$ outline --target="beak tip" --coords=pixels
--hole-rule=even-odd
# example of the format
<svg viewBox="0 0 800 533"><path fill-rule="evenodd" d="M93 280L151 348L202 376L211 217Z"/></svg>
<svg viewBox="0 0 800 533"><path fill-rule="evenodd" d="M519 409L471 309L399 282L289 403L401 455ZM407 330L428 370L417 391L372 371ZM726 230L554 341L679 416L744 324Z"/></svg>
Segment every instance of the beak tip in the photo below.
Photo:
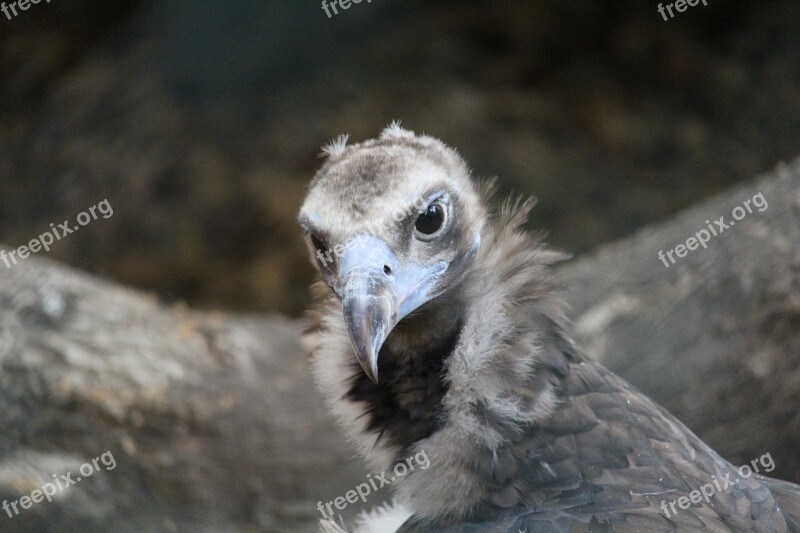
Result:
<svg viewBox="0 0 800 533"><path fill-rule="evenodd" d="M377 358L363 358L359 357L357 358L361 366L364 373L373 383L378 384L378 377Z"/></svg>
<svg viewBox="0 0 800 533"><path fill-rule="evenodd" d="M357 270L346 277L342 300L342 308L345 324L356 358L367 377L374 383L378 384L378 359L382 346L396 322L397 298L393 289L382 273L362 270Z"/></svg>

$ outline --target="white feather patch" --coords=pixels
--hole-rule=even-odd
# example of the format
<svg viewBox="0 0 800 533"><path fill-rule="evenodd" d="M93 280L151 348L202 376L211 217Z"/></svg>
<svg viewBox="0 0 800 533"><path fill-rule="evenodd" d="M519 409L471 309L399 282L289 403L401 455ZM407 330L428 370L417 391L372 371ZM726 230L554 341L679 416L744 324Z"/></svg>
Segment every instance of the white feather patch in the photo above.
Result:
<svg viewBox="0 0 800 533"><path fill-rule="evenodd" d="M411 138L415 137L414 131L407 130L402 128L399 120L395 120L390 123L380 134L380 139L384 140L388 139L407 138Z"/></svg>
<svg viewBox="0 0 800 533"><path fill-rule="evenodd" d="M349 134L340 134L337 138L331 141L322 148L321 156L331 158L340 156L344 153L349 138Z"/></svg>
<svg viewBox="0 0 800 533"><path fill-rule="evenodd" d="M331 520L320 520L320 526L319 533L393 533L402 526L405 522L413 513L410 509L395 500L376 507L369 511L365 511L360 514L356 521L355 528L350 532L346 529L344 524L338 524Z"/></svg>
<svg viewBox="0 0 800 533"><path fill-rule="evenodd" d="M413 513L409 508L395 500L391 502L374 508L368 512L362 512L357 520L357 526L354 533L390 533L395 531L400 528Z"/></svg>

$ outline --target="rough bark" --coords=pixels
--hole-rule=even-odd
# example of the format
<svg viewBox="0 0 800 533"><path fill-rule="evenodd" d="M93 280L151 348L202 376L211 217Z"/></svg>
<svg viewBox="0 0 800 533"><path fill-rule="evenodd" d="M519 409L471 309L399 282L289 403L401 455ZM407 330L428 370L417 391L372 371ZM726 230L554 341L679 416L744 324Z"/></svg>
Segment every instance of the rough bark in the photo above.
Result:
<svg viewBox="0 0 800 533"><path fill-rule="evenodd" d="M332 499L362 481L361 474L313 388L293 321L278 317L230 316L161 305L157 300L46 261L30 258L0 273L0 499L15 500L52 480L52 474L78 473L78 466L110 450L118 465L67 488L51 504L44 500L12 518L0 510L0 531L310 531L318 516L316 501Z"/></svg>
<svg viewBox="0 0 800 533"><path fill-rule="evenodd" d="M771 475L800 483L800 262L800 160L791 165L780 165L774 174L733 189L684 212L661 225L645 229L630 238L601 248L596 253L564 267L561 273L567 283L578 342L590 354L665 406L731 462L741 466L769 452L777 465ZM692 236L723 215L732 226L709 241L706 249L697 248L668 268L657 257L658 250L668 251ZM769 207L760 212L757 208L737 223L732 217L732 210L761 192Z"/></svg>
<svg viewBox="0 0 800 533"><path fill-rule="evenodd" d="M52 502L37 503L14 518L0 513L2 531L312 531L318 516L315 502L332 500L363 480L366 474L331 422L308 377L307 364L292 321L278 317L233 316L165 306L155 299L44 260L31 258L0 272L0 499L15 500L106 451L112 451L118 465L66 489ZM749 185L739 187L665 222L563 267L560 272L575 310L575 327L579 345L662 403L735 464L747 462L769 452L776 461L776 476L800 481L800 276L800 165L796 164ZM769 208L750 215L668 269L658 260L657 251L672 248L705 227L705 219L730 218L731 210L761 191ZM345 516L366 507L353 504Z"/></svg>

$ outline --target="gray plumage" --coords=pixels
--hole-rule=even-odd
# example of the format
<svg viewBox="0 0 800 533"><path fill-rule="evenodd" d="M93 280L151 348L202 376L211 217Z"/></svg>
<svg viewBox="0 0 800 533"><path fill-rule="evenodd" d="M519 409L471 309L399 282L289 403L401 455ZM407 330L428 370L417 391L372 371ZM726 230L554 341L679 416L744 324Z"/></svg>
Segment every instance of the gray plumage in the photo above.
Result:
<svg viewBox="0 0 800 533"><path fill-rule="evenodd" d="M667 517L660 503L675 501L715 479L735 479L736 469L716 454L679 421L619 377L585 357L571 342L564 305L549 267L565 258L522 229L532 201L506 201L495 214L488 211L493 184L476 185L460 155L439 141L391 126L377 139L348 147L342 137L326 149L328 159L314 178L299 218L322 279L313 289L317 304L310 314L307 334L315 379L349 440L377 472L423 450L430 459L430 469L413 471L391 486L413 515L399 531L479 532L678 531L800 531L800 486L755 475ZM427 208L413 199L440 197L445 220L433 237L419 233L416 222ZM355 253L345 246L365 236L386 251ZM402 304L409 299L416 305L405 317ZM365 268L370 276L350 282ZM324 255L338 246L341 253Z"/></svg>

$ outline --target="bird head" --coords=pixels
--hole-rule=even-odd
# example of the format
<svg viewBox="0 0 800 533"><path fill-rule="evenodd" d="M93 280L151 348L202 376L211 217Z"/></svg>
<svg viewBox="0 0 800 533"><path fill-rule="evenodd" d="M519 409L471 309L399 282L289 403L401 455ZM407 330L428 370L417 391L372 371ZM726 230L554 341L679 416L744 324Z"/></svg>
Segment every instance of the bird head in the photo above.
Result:
<svg viewBox="0 0 800 533"><path fill-rule="evenodd" d="M312 260L323 280L340 299L344 322L357 360L369 378L378 382L378 360L381 348L397 324L422 310L432 302L458 289L459 282L469 270L480 245L480 238L485 209L466 165L456 151L429 136L419 136L392 123L377 139L349 146L344 135L323 149L327 159L312 181L299 215L299 223L305 232Z"/></svg>

